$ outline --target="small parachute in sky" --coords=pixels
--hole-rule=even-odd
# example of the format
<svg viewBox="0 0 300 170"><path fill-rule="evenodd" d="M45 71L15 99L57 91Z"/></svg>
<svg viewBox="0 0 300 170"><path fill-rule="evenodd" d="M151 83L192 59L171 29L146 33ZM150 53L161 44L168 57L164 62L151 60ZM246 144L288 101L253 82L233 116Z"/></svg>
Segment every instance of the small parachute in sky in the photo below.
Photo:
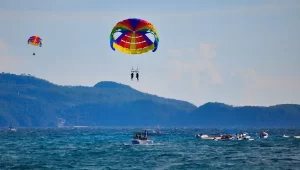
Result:
<svg viewBox="0 0 300 170"><path fill-rule="evenodd" d="M28 44L33 46L42 47L42 39L38 36L31 36L28 40ZM33 55L35 55L35 52L33 52Z"/></svg>
<svg viewBox="0 0 300 170"><path fill-rule="evenodd" d="M159 39L157 31L153 25L147 21L142 19L132 18L118 22L114 27L110 35L110 45L113 50L117 49L121 52L128 54L142 54L147 52L151 50L154 52L157 50L158 46ZM115 39L114 34L118 32L121 33L120 36ZM154 38L153 37L154 41L153 41L146 35L148 34L152 34Z"/></svg>

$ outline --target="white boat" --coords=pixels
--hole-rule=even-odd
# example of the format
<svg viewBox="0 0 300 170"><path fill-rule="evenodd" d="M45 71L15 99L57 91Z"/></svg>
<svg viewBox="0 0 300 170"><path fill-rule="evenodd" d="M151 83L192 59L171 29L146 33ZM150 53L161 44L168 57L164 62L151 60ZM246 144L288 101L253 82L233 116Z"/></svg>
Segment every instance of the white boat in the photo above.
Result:
<svg viewBox="0 0 300 170"><path fill-rule="evenodd" d="M284 135L281 137L288 138L291 136Z"/></svg>
<svg viewBox="0 0 300 170"><path fill-rule="evenodd" d="M73 126L73 128L88 128L88 126Z"/></svg>
<svg viewBox="0 0 300 170"><path fill-rule="evenodd" d="M149 139L148 135L148 131L146 130L143 131L145 132L135 132L135 135L133 139L132 140L132 144L143 144L141 145L147 144L151 144L155 143L153 141Z"/></svg>
<svg viewBox="0 0 300 170"><path fill-rule="evenodd" d="M249 133L240 133L242 134L237 134L236 136L237 140L248 140L252 137L247 134Z"/></svg>
<svg viewBox="0 0 300 170"><path fill-rule="evenodd" d="M159 136L165 134L161 132L159 127L158 125L156 129L142 129L144 130L142 131L146 130L148 132L148 136Z"/></svg>
<svg viewBox="0 0 300 170"><path fill-rule="evenodd" d="M10 131L16 131L16 128L15 128L11 126L7 129Z"/></svg>
<svg viewBox="0 0 300 170"><path fill-rule="evenodd" d="M60 128L64 128L64 125L66 121L62 118L57 118L58 123L57 121L57 127Z"/></svg>
<svg viewBox="0 0 300 170"><path fill-rule="evenodd" d="M260 134L260 138L268 138L268 133L264 131L263 130Z"/></svg>
<svg viewBox="0 0 300 170"><path fill-rule="evenodd" d="M294 138L296 138L300 139L300 136L294 136Z"/></svg>
<svg viewBox="0 0 300 170"><path fill-rule="evenodd" d="M199 134L195 135L197 138L202 138L200 139L208 140L221 139L221 136L211 136Z"/></svg>
<svg viewBox="0 0 300 170"><path fill-rule="evenodd" d="M206 135L198 134L195 136L198 138L204 139L208 139L213 140L214 138L214 137Z"/></svg>

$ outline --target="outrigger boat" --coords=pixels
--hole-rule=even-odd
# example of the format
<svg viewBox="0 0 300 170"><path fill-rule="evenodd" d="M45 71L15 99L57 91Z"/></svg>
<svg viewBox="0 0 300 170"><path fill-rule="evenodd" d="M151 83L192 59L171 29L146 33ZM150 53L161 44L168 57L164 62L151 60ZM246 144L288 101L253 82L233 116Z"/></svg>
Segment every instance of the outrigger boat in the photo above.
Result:
<svg viewBox="0 0 300 170"><path fill-rule="evenodd" d="M153 141L149 139L148 135L148 131L146 130L143 132L136 132L134 133L135 135L133 139L132 140L132 144L153 144Z"/></svg>

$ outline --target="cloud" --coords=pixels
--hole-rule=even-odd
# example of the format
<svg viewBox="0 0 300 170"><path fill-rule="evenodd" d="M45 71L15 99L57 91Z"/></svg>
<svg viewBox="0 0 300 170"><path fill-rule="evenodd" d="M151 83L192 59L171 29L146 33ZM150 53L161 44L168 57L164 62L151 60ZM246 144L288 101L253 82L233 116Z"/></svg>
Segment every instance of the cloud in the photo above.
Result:
<svg viewBox="0 0 300 170"><path fill-rule="evenodd" d="M177 49L171 49L173 50L169 50L168 53L174 56L181 56L182 55L182 51Z"/></svg>
<svg viewBox="0 0 300 170"><path fill-rule="evenodd" d="M222 84L223 82L222 78L219 72L218 71L216 66L212 59L216 57L216 49L217 45L214 43L200 43L200 53L199 53L195 50L188 49L187 51L193 52L195 53L189 54L191 56L185 56L180 59L169 60L169 63L168 63L173 80L174 81L179 81L183 79L182 75L189 75L192 80L192 85L195 87L199 87L200 82L202 77L206 75L208 75L210 79L210 84ZM178 53L174 53L173 49L172 51L171 49L173 55L177 55L178 54L182 55L182 52ZM205 83L207 82L203 82L201 83Z"/></svg>
<svg viewBox="0 0 300 170"><path fill-rule="evenodd" d="M1 40L0 38L0 49L1 51L6 50L7 50L8 46L7 45L2 38Z"/></svg>
<svg viewBox="0 0 300 170"><path fill-rule="evenodd" d="M5 72L10 71L10 69L14 66L19 63L17 58L12 56L7 55L8 45L5 43L3 39L0 39L0 70L1 72Z"/></svg>
<svg viewBox="0 0 300 170"><path fill-rule="evenodd" d="M300 92L300 75L268 75L260 74L253 69L249 69L239 74L245 84L245 99L247 104L252 105L269 105L287 103L300 103L300 97L298 93Z"/></svg>
<svg viewBox="0 0 300 170"><path fill-rule="evenodd" d="M19 60L15 57L11 56L0 55L0 72L10 72L12 68L19 64Z"/></svg>
<svg viewBox="0 0 300 170"><path fill-rule="evenodd" d="M200 43L201 55L202 56L206 58L212 59L213 58L216 56L216 44L210 43Z"/></svg>
<svg viewBox="0 0 300 170"><path fill-rule="evenodd" d="M245 71L240 73L240 75L245 82L246 80L249 84L249 82L253 82L257 76L257 74L255 70L253 69L248 69Z"/></svg>

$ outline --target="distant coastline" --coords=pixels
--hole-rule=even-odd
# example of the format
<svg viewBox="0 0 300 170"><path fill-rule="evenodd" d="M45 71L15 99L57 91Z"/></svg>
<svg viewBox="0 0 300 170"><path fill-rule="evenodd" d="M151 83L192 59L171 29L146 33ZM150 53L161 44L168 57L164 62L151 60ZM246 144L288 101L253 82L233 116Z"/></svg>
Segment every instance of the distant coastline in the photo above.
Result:
<svg viewBox="0 0 300 170"><path fill-rule="evenodd" d="M198 107L191 103L185 101L165 98L150 94L141 92L126 85L110 81L101 81L92 87L80 86L62 86L54 84L48 81L25 74L19 75L8 73L0 73L0 127L7 127L10 123L17 127L59 127L59 123L58 118L65 119L64 126L93 126L146 127L158 125L172 127L218 127L216 128L228 127L300 127L300 104L283 104L271 106L231 106L223 103L213 102L209 102Z"/></svg>

